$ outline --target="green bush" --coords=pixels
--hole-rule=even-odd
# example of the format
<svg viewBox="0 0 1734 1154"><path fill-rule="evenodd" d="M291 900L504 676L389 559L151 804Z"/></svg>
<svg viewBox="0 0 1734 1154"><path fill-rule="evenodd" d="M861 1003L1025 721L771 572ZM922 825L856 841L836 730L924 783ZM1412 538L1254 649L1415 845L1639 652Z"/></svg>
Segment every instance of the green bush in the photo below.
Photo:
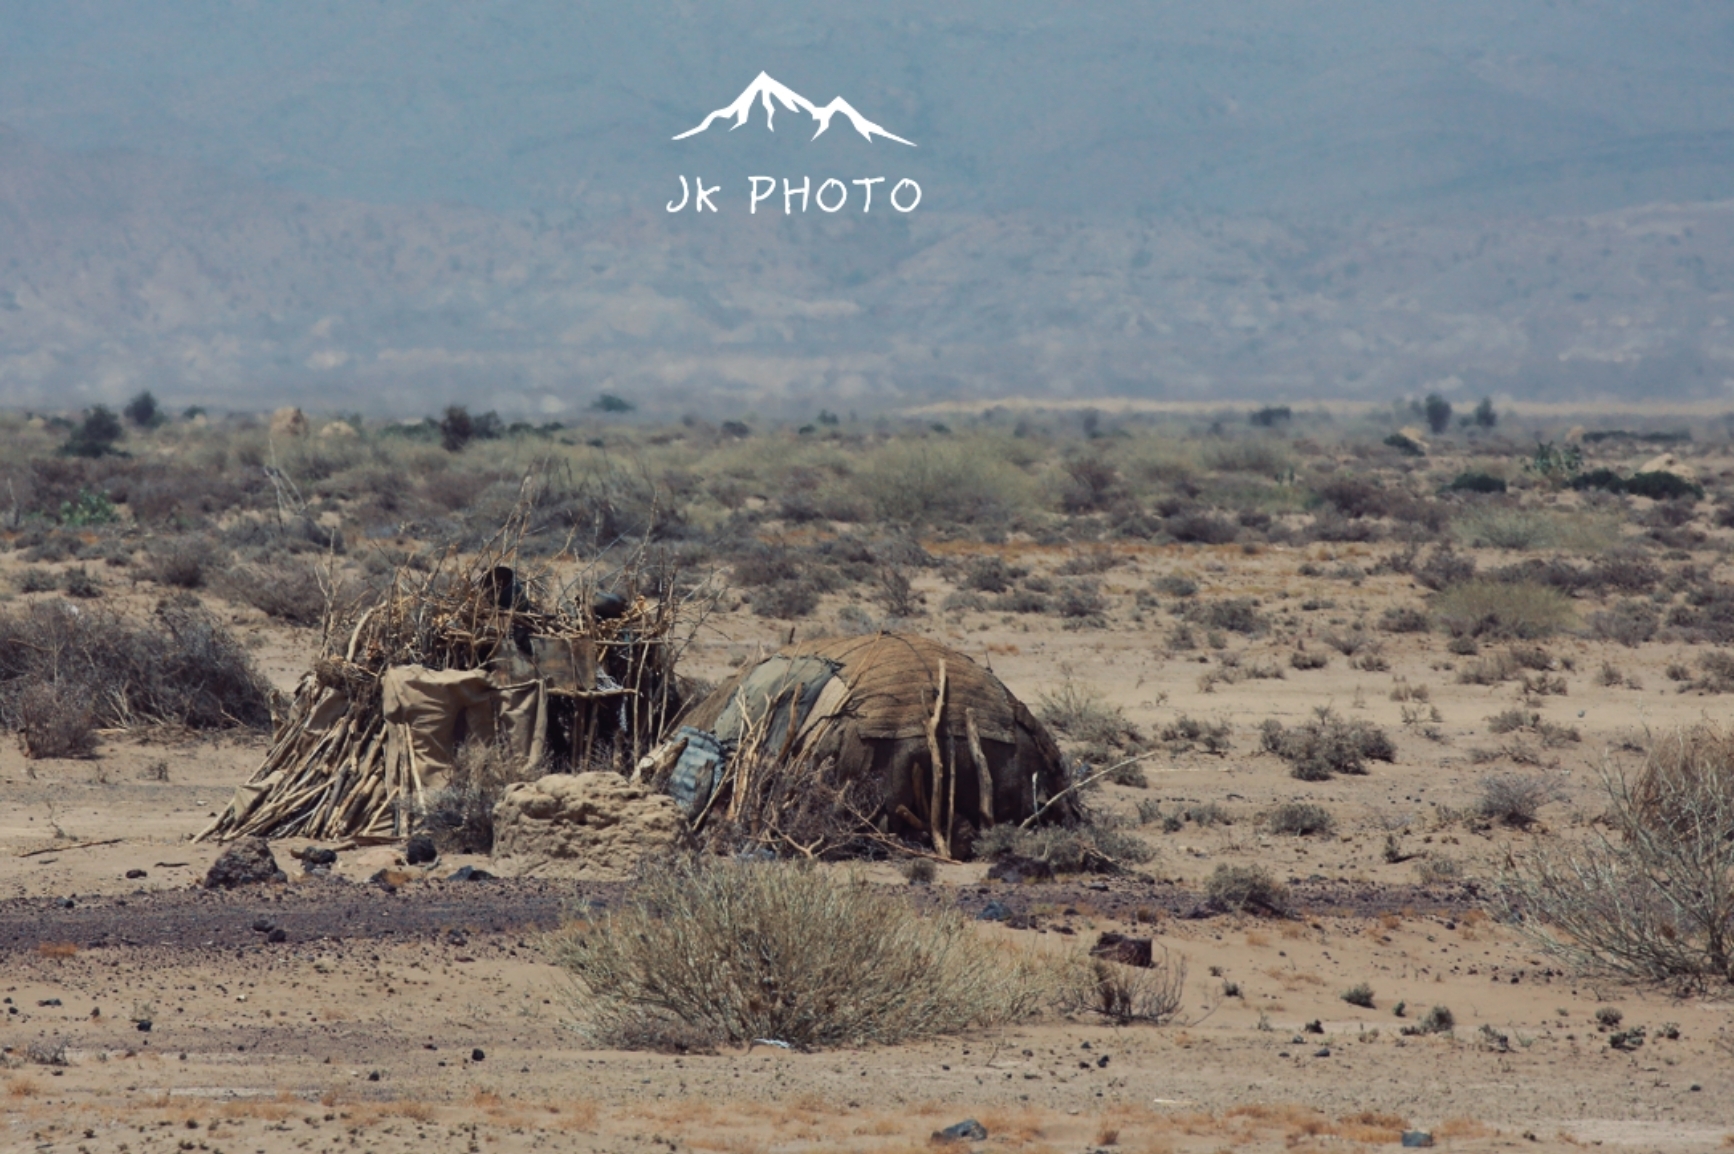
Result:
<svg viewBox="0 0 1734 1154"><path fill-rule="evenodd" d="M105 406L97 405L88 411L83 421L71 434L59 451L63 455L91 458L97 458L107 455L121 455L116 446L124 435L124 429L119 418Z"/></svg>
<svg viewBox="0 0 1734 1154"><path fill-rule="evenodd" d="M1433 606L1435 617L1455 636L1464 636L1530 640L1548 636L1571 625L1575 617L1569 598L1555 589L1530 582L1504 582L1476 579L1453 586L1435 596Z"/></svg>

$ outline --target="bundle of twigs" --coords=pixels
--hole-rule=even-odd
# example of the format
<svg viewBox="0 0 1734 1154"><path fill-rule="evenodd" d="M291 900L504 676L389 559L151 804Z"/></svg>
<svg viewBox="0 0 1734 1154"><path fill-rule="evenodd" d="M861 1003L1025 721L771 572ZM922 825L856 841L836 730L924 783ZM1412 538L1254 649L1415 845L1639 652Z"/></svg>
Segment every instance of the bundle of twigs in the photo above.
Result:
<svg viewBox="0 0 1734 1154"><path fill-rule="evenodd" d="M199 839L249 836L365 839L400 837L410 833L426 804L424 782L412 749L389 758L380 679L393 666L415 664L438 670L483 668L504 647L529 634L587 641L596 649L598 669L610 678L611 711L585 710L575 724L589 729L572 735L575 758L590 758L598 726L608 723L617 758L634 760L654 742L672 706L674 656L669 645L679 607L666 575L644 572L642 551L615 575L613 603L606 616L595 612L599 577L591 572L559 588L550 571L526 576L518 570L519 549L528 521L522 505L494 539L467 559L449 553L424 571L401 566L371 606L328 607L322 655L303 678L285 714L275 718L272 744L259 769Z"/></svg>

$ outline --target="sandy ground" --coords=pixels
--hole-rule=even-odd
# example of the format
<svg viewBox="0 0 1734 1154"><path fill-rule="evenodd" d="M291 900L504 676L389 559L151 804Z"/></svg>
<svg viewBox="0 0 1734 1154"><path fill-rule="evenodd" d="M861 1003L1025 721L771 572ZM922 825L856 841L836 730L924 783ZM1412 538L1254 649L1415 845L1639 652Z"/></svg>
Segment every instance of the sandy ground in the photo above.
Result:
<svg viewBox="0 0 1734 1154"><path fill-rule="evenodd" d="M0 1150L107 1151L546 1150L891 1151L928 1146L933 1131L970 1117L988 1128L981 1150L1259 1151L1393 1144L1405 1128L1430 1130L1439 1149L1610 1147L1691 1152L1734 1145L1734 1027L1728 1004L1579 981L1482 908L1502 863L1544 839L1586 838L1599 804L1593 767L1655 729L1716 714L1720 700L1677 693L1661 670L1691 650L1654 643L1635 650L1568 637L1548 641L1570 688L1530 706L1583 734L1580 744L1530 751L1563 792L1532 831L1479 830L1458 819L1487 771L1513 768L1508 757L1478 765L1474 750L1501 746L1485 719L1520 702L1514 685L1458 686L1442 635L1381 634L1389 671L1353 671L1334 650L1326 668L1202 688L1212 655L1165 653L1166 612L1133 619L1129 595L1160 572L1187 572L1212 593L1258 595L1270 606L1331 601L1303 615L1312 634L1418 597L1408 577L1297 578L1302 560L1369 563L1378 549L1350 545L1291 550L1133 549L1102 581L1117 600L1110 628L1068 631L1052 618L933 614L912 624L986 662L1029 701L1069 679L1101 691L1147 732L1182 714L1231 723L1228 754L1160 752L1145 764L1150 788L1104 787L1097 804L1126 813L1152 797L1168 812L1211 800L1227 808L1232 825L1141 828L1158 853L1140 877L1001 888L974 865L943 866L927 901L975 904L1002 895L1033 916L1033 929L983 928L1046 949L1076 949L1104 929L1148 933L1189 967L1182 1024L1158 1029L1061 1018L927 1044L867 1051L793 1053L766 1046L704 1058L589 1051L571 1029L567 984L541 951L540 933L564 909L608 891L552 882L447 883L453 859L390 895L364 880L395 857L392 846L345 852L335 879L306 878L280 842L289 885L216 896L190 893L218 849L189 841L259 761L260 741L112 734L95 761L24 761L14 745L0 746L0 946L6 954L0 1033ZM1364 777L1302 784L1258 747L1257 724L1269 716L1293 724L1323 704L1388 728L1399 758ZM1259 862L1295 884L1302 913L1289 920L1184 916L1205 877L1220 863ZM694 645L691 668L712 677L787 640L789 627L733 611L712 621ZM224 608L277 684L288 687L310 657L315 637ZM1332 838L1273 837L1254 820L1274 803L1300 798L1330 807L1340 827ZM1425 686L1441 718L1434 738L1404 721L1396 686ZM1613 1051L1593 1015L1609 1004L1649 1035L1636 1052ZM1437 1004L1456 1016L1450 1035L1404 1036L1398 1031ZM1419 887L1418 865L1446 857L1465 884ZM1287 649L1233 637L1245 661L1286 659ZM1606 659L1644 688L1602 687L1593 675ZM1363 981L1375 991L1372 1009L1348 1005L1340 994ZM1024 548L1023 562L1049 565L1066 554ZM252 926L262 918L290 932L277 944ZM932 608L947 588L924 576ZM1407 860L1386 861L1388 834Z"/></svg>

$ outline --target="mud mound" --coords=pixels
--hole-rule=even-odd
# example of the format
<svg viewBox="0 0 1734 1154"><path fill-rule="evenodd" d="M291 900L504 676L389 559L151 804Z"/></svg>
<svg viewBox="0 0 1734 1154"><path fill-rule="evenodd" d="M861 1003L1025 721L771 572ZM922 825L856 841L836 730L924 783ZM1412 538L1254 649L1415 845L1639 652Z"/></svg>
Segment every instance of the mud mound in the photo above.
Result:
<svg viewBox="0 0 1734 1154"><path fill-rule="evenodd" d="M606 772L589 772L572 775L547 775L536 781L510 786L495 810L495 857L504 866L520 872L548 864L558 873L586 877L618 877L631 873L643 857L660 853L679 843L685 827L675 799Z"/></svg>

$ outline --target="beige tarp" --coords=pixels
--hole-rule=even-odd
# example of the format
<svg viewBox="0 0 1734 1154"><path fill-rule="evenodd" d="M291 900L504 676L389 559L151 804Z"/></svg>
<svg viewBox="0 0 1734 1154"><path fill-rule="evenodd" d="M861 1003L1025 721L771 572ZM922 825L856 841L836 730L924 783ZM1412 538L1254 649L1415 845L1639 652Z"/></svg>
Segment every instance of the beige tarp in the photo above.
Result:
<svg viewBox="0 0 1734 1154"><path fill-rule="evenodd" d="M502 685L489 673L477 670L433 670L419 664L389 667L381 677L382 711L386 734L386 764L392 767L407 759L409 778L415 785L418 804L424 802L426 793L443 787L449 778L457 750L467 741L502 742L520 764L531 765L543 757L547 694L540 680Z"/></svg>

